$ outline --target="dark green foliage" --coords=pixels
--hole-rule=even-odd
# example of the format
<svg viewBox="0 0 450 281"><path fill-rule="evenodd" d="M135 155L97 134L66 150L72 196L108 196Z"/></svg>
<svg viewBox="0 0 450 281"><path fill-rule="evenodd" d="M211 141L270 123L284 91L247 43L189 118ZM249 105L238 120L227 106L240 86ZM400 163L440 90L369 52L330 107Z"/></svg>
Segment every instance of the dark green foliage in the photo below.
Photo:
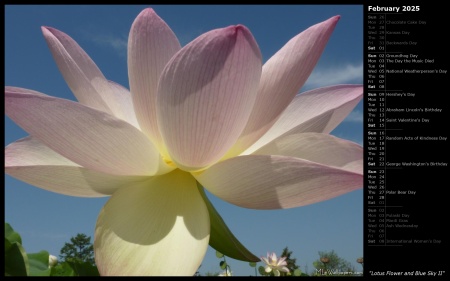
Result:
<svg viewBox="0 0 450 281"><path fill-rule="evenodd" d="M81 263L83 262L87 262L92 265L96 264L95 263L94 256L94 249L92 244L90 241L92 237L80 233L70 239L71 243L66 243L60 251L60 257L62 261L73 262L77 262Z"/></svg>
<svg viewBox="0 0 450 281"><path fill-rule="evenodd" d="M287 267L292 275L294 271L300 267L297 265L296 264L296 258L292 258L291 255L292 255L292 251L289 251L288 247L285 247L282 252L281 257L286 257ZM282 276L286 276L287 274L288 273L280 272L281 277Z"/></svg>

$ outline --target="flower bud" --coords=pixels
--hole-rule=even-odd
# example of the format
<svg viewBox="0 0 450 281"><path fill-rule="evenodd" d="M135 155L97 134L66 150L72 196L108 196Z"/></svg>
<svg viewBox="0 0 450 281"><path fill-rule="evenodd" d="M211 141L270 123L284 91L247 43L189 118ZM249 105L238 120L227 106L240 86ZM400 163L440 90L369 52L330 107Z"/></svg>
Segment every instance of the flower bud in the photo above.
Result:
<svg viewBox="0 0 450 281"><path fill-rule="evenodd" d="M55 266L58 262L58 260L56 256L50 255L49 256L49 268Z"/></svg>

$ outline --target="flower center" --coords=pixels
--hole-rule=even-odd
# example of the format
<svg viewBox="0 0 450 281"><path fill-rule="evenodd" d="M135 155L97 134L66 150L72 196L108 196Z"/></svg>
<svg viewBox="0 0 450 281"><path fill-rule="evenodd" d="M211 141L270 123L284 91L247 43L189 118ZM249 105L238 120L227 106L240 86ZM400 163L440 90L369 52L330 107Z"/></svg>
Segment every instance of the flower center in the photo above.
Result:
<svg viewBox="0 0 450 281"><path fill-rule="evenodd" d="M162 156L163 161L169 166L172 167L177 168L177 165L170 159L165 158L167 157Z"/></svg>

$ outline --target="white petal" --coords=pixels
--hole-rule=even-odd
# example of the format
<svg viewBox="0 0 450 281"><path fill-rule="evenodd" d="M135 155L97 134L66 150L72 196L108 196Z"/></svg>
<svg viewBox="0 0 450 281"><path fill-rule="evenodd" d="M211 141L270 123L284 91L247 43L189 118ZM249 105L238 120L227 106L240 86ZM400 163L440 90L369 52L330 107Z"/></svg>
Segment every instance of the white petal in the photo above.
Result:
<svg viewBox="0 0 450 281"><path fill-rule="evenodd" d="M129 92L121 86L111 81L107 81L101 71L83 49L68 35L56 29L48 27L42 27L42 31L55 60L62 74L68 85L80 103L111 114L128 122L139 128L136 124L137 123L131 99Z"/></svg>
<svg viewBox="0 0 450 281"><path fill-rule="evenodd" d="M132 98L130 92L125 88L119 84L112 81L108 81L110 86L111 92L112 93L111 98L115 99L117 107L113 108L112 109L114 116L121 119L126 121L134 126L140 130L140 127L137 120L136 115L134 111Z"/></svg>
<svg viewBox="0 0 450 281"><path fill-rule="evenodd" d="M28 183L46 190L66 195L84 197L100 197L110 195L119 188L143 181L148 178L141 176L120 176L107 174L84 168L58 154L40 142L35 138L27 137L8 145L5 149L5 172L11 176Z"/></svg>
<svg viewBox="0 0 450 281"><path fill-rule="evenodd" d="M358 159L360 160L357 160L350 162L343 166L341 168L345 170L352 171L356 173L363 173L364 161L363 159Z"/></svg>
<svg viewBox="0 0 450 281"><path fill-rule="evenodd" d="M197 170L216 162L235 142L241 133L248 119L256 97L261 71L261 55L258 47L252 35L246 27L240 25L213 30L202 35L180 50L167 65L161 77L158 90L157 109L159 127L172 160L181 168L188 171Z"/></svg>
<svg viewBox="0 0 450 281"><path fill-rule="evenodd" d="M277 266L287 265L286 264L288 263L284 260L286 260L286 257L280 257L280 258L277 262Z"/></svg>
<svg viewBox="0 0 450 281"><path fill-rule="evenodd" d="M271 263L269 261L269 260L265 257L261 257L262 260L267 264Z"/></svg>
<svg viewBox="0 0 450 281"><path fill-rule="evenodd" d="M97 223L94 243L96 264L101 275L121 275L125 276L138 275L150 275L154 276L165 275L173 276L178 275L193 275L200 265L208 247L210 227L208 210L197 188L195 180L191 175L180 170L176 170L168 174L151 178L147 182L121 189L114 194L101 211Z"/></svg>
<svg viewBox="0 0 450 281"><path fill-rule="evenodd" d="M359 145L353 142L335 137L327 134L315 133L299 133L301 134L285 135L276 139L251 154L254 155L278 155L289 156L303 159L330 166L338 167L344 169L348 169L356 173L363 174L363 148ZM356 163L362 164L358 167ZM346 166L352 163L354 163L350 166Z"/></svg>
<svg viewBox="0 0 450 281"><path fill-rule="evenodd" d="M360 85L335 85L316 89L308 91L296 96L280 117L266 133L243 153L245 155L250 154L264 145L276 138L288 132L291 134L295 133L312 132L329 133L338 125L343 121L363 97L363 87Z"/></svg>
<svg viewBox="0 0 450 281"><path fill-rule="evenodd" d="M303 85L313 70L323 51L340 17L335 16L327 20L312 26L307 29L293 38L264 64L262 72L258 95L248 122L238 141L233 148L234 155L238 155L262 136L274 123L280 115L287 107Z"/></svg>
<svg viewBox="0 0 450 281"><path fill-rule="evenodd" d="M330 199L363 187L363 175L293 157L266 155L248 155L227 159L212 166L202 172L194 174L198 181L211 193L228 202L242 207L256 209L282 209L302 206Z"/></svg>
<svg viewBox="0 0 450 281"><path fill-rule="evenodd" d="M49 27L42 27L42 32L56 63L66 82L80 103L108 113L113 114L112 108L117 107L115 100L111 98L111 91L108 82L102 73L96 65L83 49L68 35L56 29Z"/></svg>
<svg viewBox="0 0 450 281"><path fill-rule="evenodd" d="M110 174L123 175L154 175L160 173L165 173L173 169L163 162L158 152L147 137L136 128L126 122L104 112L67 100L56 98L42 94L37 95L33 92L21 88L5 87L5 112L9 117L26 131L53 150L74 162L86 168Z"/></svg>
<svg viewBox="0 0 450 281"><path fill-rule="evenodd" d="M131 91L135 110L140 126L144 132L158 148L162 153L165 150L160 133L158 128L156 114L156 95L159 78L166 64L171 58L181 47L176 36L170 28L151 8L147 8L140 13L133 23L130 32L128 42L128 72Z"/></svg>

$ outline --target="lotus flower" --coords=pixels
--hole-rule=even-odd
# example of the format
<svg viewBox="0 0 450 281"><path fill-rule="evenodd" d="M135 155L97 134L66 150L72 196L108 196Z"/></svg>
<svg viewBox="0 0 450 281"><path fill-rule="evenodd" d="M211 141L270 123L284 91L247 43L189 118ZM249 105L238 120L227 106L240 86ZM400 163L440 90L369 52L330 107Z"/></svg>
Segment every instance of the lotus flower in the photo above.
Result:
<svg viewBox="0 0 450 281"><path fill-rule="evenodd" d="M58 262L58 260L56 256L50 255L49 256L49 260L48 265L49 263L48 267L50 268L55 266Z"/></svg>
<svg viewBox="0 0 450 281"><path fill-rule="evenodd" d="M241 207L257 209L277 209L298 207L329 199L363 187L362 148L356 144L329 134L362 99L363 88L359 85L339 85L316 89L297 95L316 64L340 16L336 16L310 27L293 38L263 65L259 48L248 28L242 25L230 26L205 33L182 48L169 26L149 7L141 12L132 25L128 42L128 67L130 91L120 85L107 80L93 61L71 37L52 27L42 27L42 32L59 69L78 102L50 96L33 90L9 86L5 87L5 113L31 135L6 146L5 152L5 172L11 176L46 190L72 196L89 197L111 196L99 214L94 235L95 261L101 275L193 275L201 263L209 245L228 256L245 261L260 261L235 238L204 193L204 188L221 199Z"/></svg>
<svg viewBox="0 0 450 281"><path fill-rule="evenodd" d="M227 270L224 271L218 274L218 276L233 276L233 273L231 271Z"/></svg>
<svg viewBox="0 0 450 281"><path fill-rule="evenodd" d="M266 262L265 271L267 273L274 272L272 273L276 276L280 276L280 271L283 272L289 272L289 270L287 267L286 257L280 257L280 259L279 260L274 252L271 254L267 253L267 257L261 257L261 259L265 264Z"/></svg>

